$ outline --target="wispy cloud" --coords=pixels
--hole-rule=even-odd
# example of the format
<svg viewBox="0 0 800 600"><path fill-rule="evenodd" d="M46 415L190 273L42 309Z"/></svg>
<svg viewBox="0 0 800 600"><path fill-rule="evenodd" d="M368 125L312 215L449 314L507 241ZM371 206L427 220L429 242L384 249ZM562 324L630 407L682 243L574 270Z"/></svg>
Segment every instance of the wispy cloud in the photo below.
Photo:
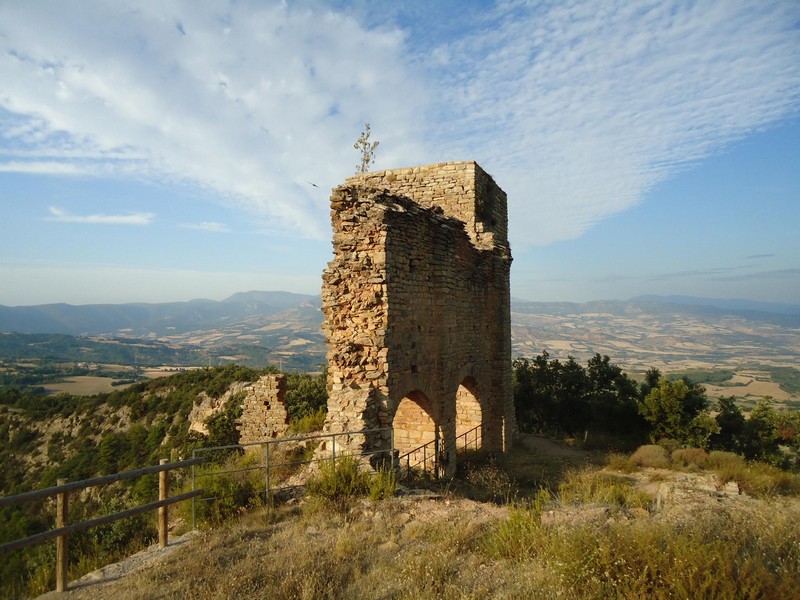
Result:
<svg viewBox="0 0 800 600"><path fill-rule="evenodd" d="M192 223L183 223L178 226L183 228L218 233L229 233L230 231L229 227L225 224L216 222L212 222L204 221L206 222Z"/></svg>
<svg viewBox="0 0 800 600"><path fill-rule="evenodd" d="M762 259L767 258L771 258L775 257L775 254L769 253L771 254L756 254L747 256L746 259L751 260Z"/></svg>
<svg viewBox="0 0 800 600"><path fill-rule="evenodd" d="M732 276L719 276L714 278L715 280L726 281L746 281L751 280L756 281L768 279L772 280L779 279L794 281L800 290L800 268L788 268L786 269L781 269L762 271Z"/></svg>
<svg viewBox="0 0 800 600"><path fill-rule="evenodd" d="M97 224L112 225L146 225L150 224L155 216L153 213L135 213L120 215L94 214L86 215L76 215L69 213L58 207L49 207L49 215L45 220L69 223Z"/></svg>
<svg viewBox="0 0 800 600"><path fill-rule="evenodd" d="M9 161L5 162L0 162L0 172L33 174L38 175L68 175L72 176L89 174L89 172L86 168L72 163L55 161Z"/></svg>
<svg viewBox="0 0 800 600"><path fill-rule="evenodd" d="M502 2L486 15L485 27L440 49L439 92L443 101L438 112L440 140L459 140L459 154L477 156L508 191L511 204L511 229L517 239L540 243L577 237L595 222L637 203L656 183L746 135L786 115L797 114L800 91L800 4L776 1L752 3L668 0L636 2L620 0L603 2Z"/></svg>
<svg viewBox="0 0 800 600"><path fill-rule="evenodd" d="M14 83L0 88L0 143L11 149L0 162L1 170L75 175L83 169L120 176L187 182L275 227L304 236L327 237L327 191L354 170L356 157L351 145L366 119L381 142L377 168L475 157L509 193L512 241L542 244L577 237L596 222L639 202L656 183L783 117L798 113L800 80L800 4L785 1L737 2L661 0L560 3L507 1L470 13L473 27L441 33L441 25L432 30L418 8L397 9L393 23L337 11L320 2L301 5L228 2L210 4L185 1L134 5L87 0L79 4L0 2L0 80Z"/></svg>

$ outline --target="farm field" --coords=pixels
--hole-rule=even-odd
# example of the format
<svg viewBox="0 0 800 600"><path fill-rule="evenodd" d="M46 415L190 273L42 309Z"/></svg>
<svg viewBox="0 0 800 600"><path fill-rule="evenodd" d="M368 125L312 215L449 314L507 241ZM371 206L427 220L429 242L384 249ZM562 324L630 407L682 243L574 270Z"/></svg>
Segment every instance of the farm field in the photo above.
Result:
<svg viewBox="0 0 800 600"><path fill-rule="evenodd" d="M53 394L67 393L73 395L91 395L110 392L116 389L122 389L132 384L125 384L114 386L112 384L115 380L109 377L89 376L74 376L65 381L57 383L50 383L43 386L48 393Z"/></svg>

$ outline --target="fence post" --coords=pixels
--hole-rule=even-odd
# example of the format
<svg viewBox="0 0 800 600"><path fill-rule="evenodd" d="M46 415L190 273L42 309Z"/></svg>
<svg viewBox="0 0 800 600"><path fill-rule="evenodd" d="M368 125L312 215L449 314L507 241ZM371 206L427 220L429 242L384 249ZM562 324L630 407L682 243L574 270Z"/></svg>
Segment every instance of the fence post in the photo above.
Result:
<svg viewBox="0 0 800 600"><path fill-rule="evenodd" d="M335 473L336 450L336 434L332 434L332 461L334 473Z"/></svg>
<svg viewBox="0 0 800 600"><path fill-rule="evenodd" d="M191 500L191 526L193 532L196 528L196 506L195 502L196 498L193 496ZM196 488L196 465L193 464L191 468L191 479L192 483L191 486L191 490L194 492ZM192 451L192 459L194 460L196 457L196 449Z"/></svg>
<svg viewBox="0 0 800 600"><path fill-rule="evenodd" d="M159 544L160 548L165 548L168 544L168 506L165 505L158 508L158 518ZM159 471L159 500L166 500L169 494L168 483L168 470ZM169 459L161 459L159 465L166 465Z"/></svg>
<svg viewBox="0 0 800 600"><path fill-rule="evenodd" d="M56 538L56 592L65 592L68 586L68 534L64 533ZM65 491L57 494L56 505L56 528L66 527L68 520L69 500L68 496L69 492ZM67 483L67 479L57 479L57 485L63 485Z"/></svg>
<svg viewBox="0 0 800 600"><path fill-rule="evenodd" d="M271 479L270 456L270 444L268 440L265 445L265 462L266 490L266 510L270 511L272 506L271 487Z"/></svg>

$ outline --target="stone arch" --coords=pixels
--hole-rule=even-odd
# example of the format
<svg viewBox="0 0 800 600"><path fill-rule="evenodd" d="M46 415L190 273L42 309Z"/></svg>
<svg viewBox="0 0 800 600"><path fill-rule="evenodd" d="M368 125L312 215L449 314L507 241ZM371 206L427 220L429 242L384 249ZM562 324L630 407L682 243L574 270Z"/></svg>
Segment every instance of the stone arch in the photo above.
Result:
<svg viewBox="0 0 800 600"><path fill-rule="evenodd" d="M471 449L480 449L483 445L483 411L478 398L478 388L477 383L473 377L467 375L458 387L455 400L456 408L456 446L458 450L466 448Z"/></svg>
<svg viewBox="0 0 800 600"><path fill-rule="evenodd" d="M419 390L415 390L403 397L397 406L392 423L394 435L394 444L401 458L401 467L421 468L425 470L433 470L435 463L435 441L438 437L438 431L436 421L433 415L433 405L426 395Z"/></svg>

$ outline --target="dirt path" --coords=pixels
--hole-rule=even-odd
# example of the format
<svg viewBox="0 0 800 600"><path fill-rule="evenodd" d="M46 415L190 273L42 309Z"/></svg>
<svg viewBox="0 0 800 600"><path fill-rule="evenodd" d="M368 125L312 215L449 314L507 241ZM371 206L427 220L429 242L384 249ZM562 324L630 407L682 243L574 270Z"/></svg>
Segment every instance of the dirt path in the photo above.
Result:
<svg viewBox="0 0 800 600"><path fill-rule="evenodd" d="M544 437L531 434L521 434L519 438L514 443L529 451L543 454L549 456L580 459L584 459L588 456L586 452L567 445L563 442Z"/></svg>
<svg viewBox="0 0 800 600"><path fill-rule="evenodd" d="M175 552L189 543L192 538L196 537L197 532L190 531L184 535L171 539L168 546L162 550L157 543L117 563L110 564L87 574L79 579L69 583L67 593L58 593L54 591L39 596L37 600L57 600L62 598L76 596L87 597L87 588L97 588L121 579L142 569L151 567L164 561ZM94 596L93 591L90 595Z"/></svg>

